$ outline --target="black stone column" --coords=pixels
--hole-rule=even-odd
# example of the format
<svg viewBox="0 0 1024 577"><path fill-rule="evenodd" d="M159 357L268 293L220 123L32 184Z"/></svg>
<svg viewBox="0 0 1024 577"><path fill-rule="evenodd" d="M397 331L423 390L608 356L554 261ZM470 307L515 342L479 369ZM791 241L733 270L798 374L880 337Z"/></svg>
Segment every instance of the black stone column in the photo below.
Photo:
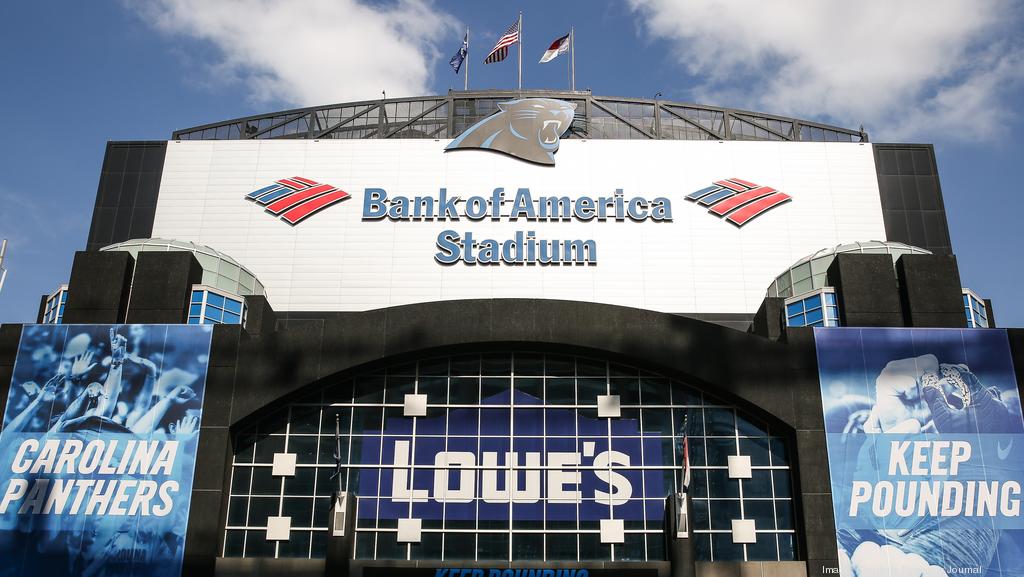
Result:
<svg viewBox="0 0 1024 577"><path fill-rule="evenodd" d="M989 328L995 328L997 327L995 318L993 305L991 299L984 299L984 303L988 320L988 324Z"/></svg>
<svg viewBox="0 0 1024 577"><path fill-rule="evenodd" d="M1019 396L1024 396L1024 329L1007 329L1007 333L1008 337L1015 370Z"/></svg>
<svg viewBox="0 0 1024 577"><path fill-rule="evenodd" d="M137 257L129 309L127 315L127 323L177 324L186 322L192 285L201 283L203 271L202 266L190 251L173 251L171 252L140 252Z"/></svg>
<svg viewBox="0 0 1024 577"><path fill-rule="evenodd" d="M182 576L214 577L217 558L222 550L227 507L232 457L231 437L229 427L231 409L235 393L235 380L239 341L242 337L242 328L237 325L215 325L213 333L193 485L191 495L191 505L187 528Z"/></svg>
<svg viewBox="0 0 1024 577"><path fill-rule="evenodd" d="M49 295L41 295L39 308L37 314L37 318L36 323L39 324L43 323L46 307Z"/></svg>
<svg viewBox="0 0 1024 577"><path fill-rule="evenodd" d="M350 562L353 557L354 548L355 516L356 494L348 492L344 501L343 513L336 510L336 505L332 505L328 526L328 537L326 553L325 574L332 577L348 577L350 573ZM339 526L343 528L343 535L335 535Z"/></svg>
<svg viewBox="0 0 1024 577"><path fill-rule="evenodd" d="M813 329L800 327L788 329L787 339L794 353L790 360L791 385L796 406L796 429L795 442L788 447L794 482L794 494L799 494L798 508L795 515L799 549L797 558L805 558L807 562L807 576L820 577L838 574L838 554L822 403L813 333Z"/></svg>
<svg viewBox="0 0 1024 577"><path fill-rule="evenodd" d="M900 300L892 258L889 254L870 254L849 253L837 255L827 271L828 284L836 289L842 326L863 327L897 327L904 326Z"/></svg>
<svg viewBox="0 0 1024 577"><path fill-rule="evenodd" d="M899 280L901 301L907 326L920 327L934 327L965 328L967 321L963 306L961 282L955 255L904 254L896 263L896 272Z"/></svg>
<svg viewBox="0 0 1024 577"><path fill-rule="evenodd" d="M259 295L250 295L244 297L246 309L246 319L245 328L247 335L254 336L268 335L274 332L276 324L276 315L265 296Z"/></svg>
<svg viewBox="0 0 1024 577"><path fill-rule="evenodd" d="M667 497L666 513L669 518L665 524L667 533L669 559L671 564L671 577L696 577L696 557L693 539L693 521L691 501L687 499L682 504L675 493ZM677 533L680 529L678 516L680 507L686 507L687 526L688 536L684 538L678 538Z"/></svg>
<svg viewBox="0 0 1024 577"><path fill-rule="evenodd" d="M751 328L751 332L773 340L777 340L785 333L785 299L776 297L768 297L763 300L761 305L754 317Z"/></svg>
<svg viewBox="0 0 1024 577"><path fill-rule="evenodd" d="M117 251L99 252L77 251L74 258L63 319L64 324L88 324L119 323L125 321L135 260L128 252Z"/></svg>
<svg viewBox="0 0 1024 577"><path fill-rule="evenodd" d="M10 383L13 376L14 366L20 341L23 325L19 324L4 324L0 326L0 406L6 406Z"/></svg>

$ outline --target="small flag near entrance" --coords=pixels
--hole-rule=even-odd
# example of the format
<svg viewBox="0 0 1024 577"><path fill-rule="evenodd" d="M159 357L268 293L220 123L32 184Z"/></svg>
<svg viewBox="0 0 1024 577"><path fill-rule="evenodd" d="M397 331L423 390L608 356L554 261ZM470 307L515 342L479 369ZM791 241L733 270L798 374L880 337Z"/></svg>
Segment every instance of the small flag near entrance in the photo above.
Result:
<svg viewBox="0 0 1024 577"><path fill-rule="evenodd" d="M566 35L555 40L545 52L539 62L542 63L547 63L554 59L560 55L568 52L570 48L571 38L571 34L566 34Z"/></svg>

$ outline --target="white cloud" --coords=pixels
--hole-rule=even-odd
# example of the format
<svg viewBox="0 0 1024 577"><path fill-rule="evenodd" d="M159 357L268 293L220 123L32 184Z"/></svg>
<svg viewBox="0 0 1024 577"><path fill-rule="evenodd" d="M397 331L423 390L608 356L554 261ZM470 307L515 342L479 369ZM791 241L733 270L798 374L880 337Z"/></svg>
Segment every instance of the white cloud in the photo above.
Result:
<svg viewBox="0 0 1024 577"><path fill-rule="evenodd" d="M217 81L243 82L251 92L251 99L256 103L279 102L300 106L376 98L386 89L388 97L429 93L430 69L440 54L434 42L448 40L453 44L460 28L457 19L435 8L429 0L399 0L386 4L349 0L154 0L125 0L148 23L165 34L195 38L209 43L218 50L218 60L210 64L209 74Z"/></svg>
<svg viewBox="0 0 1024 577"><path fill-rule="evenodd" d="M875 140L928 138L940 135L945 139L982 140L998 137L1014 115L1006 99L1024 81L1024 49L1018 36L1021 12L1014 0L880 0L862 1L840 0L627 0L648 34L671 43L674 59L691 74L701 79L694 95L701 101L794 116L819 118L855 129L862 122Z"/></svg>

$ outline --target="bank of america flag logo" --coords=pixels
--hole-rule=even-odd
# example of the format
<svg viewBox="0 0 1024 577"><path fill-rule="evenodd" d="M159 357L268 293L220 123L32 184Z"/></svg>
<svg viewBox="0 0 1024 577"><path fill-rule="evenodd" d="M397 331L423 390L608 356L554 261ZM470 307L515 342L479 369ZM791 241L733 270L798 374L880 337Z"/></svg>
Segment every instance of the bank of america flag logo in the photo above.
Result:
<svg viewBox="0 0 1024 577"><path fill-rule="evenodd" d="M687 195L686 199L699 205L708 207L708 212L726 220L737 226L741 227L771 209L791 200L790 196L771 187L758 185L738 178L731 178L715 182L710 186Z"/></svg>
<svg viewBox="0 0 1024 577"><path fill-rule="evenodd" d="M290 178L280 179L273 184L254 191L246 195L247 199L264 206L266 211L278 217L289 224L294 225L328 207L350 197L348 193L328 184L319 183L303 177L295 176Z"/></svg>

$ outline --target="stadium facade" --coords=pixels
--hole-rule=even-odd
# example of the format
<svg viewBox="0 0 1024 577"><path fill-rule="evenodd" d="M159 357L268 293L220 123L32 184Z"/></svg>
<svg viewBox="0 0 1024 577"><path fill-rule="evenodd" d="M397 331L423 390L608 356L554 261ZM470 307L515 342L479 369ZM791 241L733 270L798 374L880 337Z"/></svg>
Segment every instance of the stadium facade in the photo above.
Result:
<svg viewBox="0 0 1024 577"><path fill-rule="evenodd" d="M625 576L1018 575L1024 550L1020 503L1024 461L1019 385L1024 379L1024 329L996 329L993 306L961 279L953 253L933 149L923 144L871 143L865 133L782 116L657 100L602 98L586 92L485 91L329 105L242 118L175 131L169 141L108 142L86 249L76 253L68 281L42 297L37 325L5 324L0 329L0 380L10 381L0 448L0 545L10 562L0 575L320 575Z"/></svg>

